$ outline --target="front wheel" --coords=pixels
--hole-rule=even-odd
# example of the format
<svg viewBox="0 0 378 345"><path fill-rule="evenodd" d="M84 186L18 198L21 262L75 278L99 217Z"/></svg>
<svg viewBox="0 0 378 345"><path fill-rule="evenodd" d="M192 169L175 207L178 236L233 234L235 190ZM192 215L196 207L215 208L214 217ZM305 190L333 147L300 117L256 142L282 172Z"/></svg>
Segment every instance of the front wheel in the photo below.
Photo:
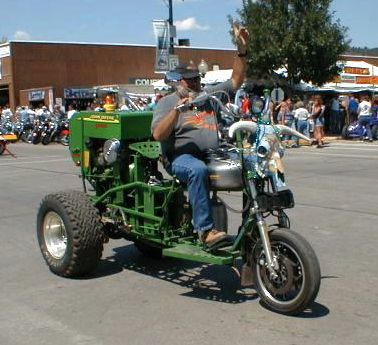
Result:
<svg viewBox="0 0 378 345"><path fill-rule="evenodd" d="M277 261L276 276L272 276L265 264L265 254L262 246L261 241L257 242L253 252L253 271L255 279L255 286L263 304L268 308L276 312L290 315L294 315L303 311L311 305L315 299L318 293L320 285L320 268L318 260L314 251L308 242L300 234L284 229L277 229L270 232L270 237L272 253Z"/></svg>
<svg viewBox="0 0 378 345"><path fill-rule="evenodd" d="M51 139L50 135L47 135L43 136L41 141L44 146L45 144L45 146L49 144L51 141Z"/></svg>

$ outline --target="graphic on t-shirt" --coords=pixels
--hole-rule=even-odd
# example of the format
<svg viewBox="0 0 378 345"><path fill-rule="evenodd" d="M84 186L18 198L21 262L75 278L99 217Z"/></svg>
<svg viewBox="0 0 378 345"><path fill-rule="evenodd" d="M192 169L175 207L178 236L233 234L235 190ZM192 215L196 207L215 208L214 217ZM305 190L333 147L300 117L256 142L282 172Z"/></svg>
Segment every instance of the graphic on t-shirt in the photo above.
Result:
<svg viewBox="0 0 378 345"><path fill-rule="evenodd" d="M186 119L183 124L183 126L191 126L197 128L207 129L207 130L216 132L217 131L217 127L215 121L214 115L214 111L203 111L195 114L195 116L191 116Z"/></svg>

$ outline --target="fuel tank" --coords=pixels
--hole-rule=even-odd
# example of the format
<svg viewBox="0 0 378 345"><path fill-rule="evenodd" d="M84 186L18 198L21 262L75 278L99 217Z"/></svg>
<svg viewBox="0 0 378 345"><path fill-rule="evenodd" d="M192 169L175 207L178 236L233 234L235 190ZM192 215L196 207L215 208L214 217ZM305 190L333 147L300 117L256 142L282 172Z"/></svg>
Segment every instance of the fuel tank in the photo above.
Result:
<svg viewBox="0 0 378 345"><path fill-rule="evenodd" d="M217 150L212 152L208 152L205 159L208 168L209 174L210 185L210 189L216 191L232 191L241 190L243 186L242 171L241 165L236 156L229 154L227 151Z"/></svg>

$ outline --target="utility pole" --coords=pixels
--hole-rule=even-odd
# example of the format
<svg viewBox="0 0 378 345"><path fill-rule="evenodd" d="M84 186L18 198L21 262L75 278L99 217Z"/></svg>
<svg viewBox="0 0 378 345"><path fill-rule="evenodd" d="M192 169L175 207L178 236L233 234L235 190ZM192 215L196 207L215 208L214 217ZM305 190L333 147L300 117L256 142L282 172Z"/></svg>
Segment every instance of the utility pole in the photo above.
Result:
<svg viewBox="0 0 378 345"><path fill-rule="evenodd" d="M168 21L170 26L170 31L169 29L170 35L170 48L169 50L170 54L174 54L174 39L171 35L171 29L173 25L173 9L172 0L168 0L169 12L169 17Z"/></svg>

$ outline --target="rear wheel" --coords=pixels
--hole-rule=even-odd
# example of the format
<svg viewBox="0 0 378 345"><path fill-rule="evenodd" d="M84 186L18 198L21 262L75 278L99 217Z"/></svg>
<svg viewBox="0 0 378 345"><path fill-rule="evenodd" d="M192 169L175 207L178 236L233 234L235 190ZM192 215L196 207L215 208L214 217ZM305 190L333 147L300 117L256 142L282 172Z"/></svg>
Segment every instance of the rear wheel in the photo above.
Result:
<svg viewBox="0 0 378 345"><path fill-rule="evenodd" d="M310 306L317 296L320 285L320 269L317 257L309 243L300 234L284 229L278 229L270 232L270 237L272 252L277 261L276 277L272 275L266 266L265 254L262 247L261 242L257 243L253 252L253 269L256 288L262 302L267 308L277 312L292 315L298 314Z"/></svg>
<svg viewBox="0 0 378 345"><path fill-rule="evenodd" d="M63 192L47 195L41 203L37 217L37 235L40 249L45 260L51 271L58 275L68 277L79 277L87 274L94 270L100 260L103 248L104 236L102 231L102 227L98 210L92 205L86 194L74 191Z"/></svg>

